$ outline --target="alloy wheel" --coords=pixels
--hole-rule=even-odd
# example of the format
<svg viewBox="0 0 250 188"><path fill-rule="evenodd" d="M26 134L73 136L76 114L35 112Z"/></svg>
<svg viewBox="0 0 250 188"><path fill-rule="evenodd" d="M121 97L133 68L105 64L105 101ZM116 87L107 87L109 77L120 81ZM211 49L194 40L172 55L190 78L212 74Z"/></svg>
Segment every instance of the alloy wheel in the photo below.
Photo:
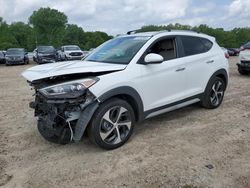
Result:
<svg viewBox="0 0 250 188"><path fill-rule="evenodd" d="M127 109L121 106L115 106L108 110L103 116L101 120L100 131L99 129L101 139L106 143L108 144L115 145L121 143L129 134L131 127L132 123L131 119L131 115Z"/></svg>
<svg viewBox="0 0 250 188"><path fill-rule="evenodd" d="M224 94L224 90L223 83L221 81L217 81L213 84L211 93L210 98L211 104L214 106L218 106L221 102L223 98Z"/></svg>

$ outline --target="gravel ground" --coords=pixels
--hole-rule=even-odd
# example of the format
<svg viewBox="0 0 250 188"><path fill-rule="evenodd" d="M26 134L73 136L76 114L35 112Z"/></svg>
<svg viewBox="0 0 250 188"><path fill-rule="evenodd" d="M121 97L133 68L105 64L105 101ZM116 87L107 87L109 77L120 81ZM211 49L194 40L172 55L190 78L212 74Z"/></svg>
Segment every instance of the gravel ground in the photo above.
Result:
<svg viewBox="0 0 250 188"><path fill-rule="evenodd" d="M0 64L0 186L7 187L133 187L181 187L186 188L201 187L250 188L250 76L239 76L236 66L237 58L231 58L230 63L231 74L230 83L223 105L215 110L207 110L195 105L151 119L147 120L140 124L136 125L133 135L127 144L120 148L112 151L105 151L91 144L86 137L80 143L61 146L47 142L39 134L36 127L36 120L33 116L33 112L28 106L33 94L25 80L20 76L21 72L32 65L6 67Z"/></svg>

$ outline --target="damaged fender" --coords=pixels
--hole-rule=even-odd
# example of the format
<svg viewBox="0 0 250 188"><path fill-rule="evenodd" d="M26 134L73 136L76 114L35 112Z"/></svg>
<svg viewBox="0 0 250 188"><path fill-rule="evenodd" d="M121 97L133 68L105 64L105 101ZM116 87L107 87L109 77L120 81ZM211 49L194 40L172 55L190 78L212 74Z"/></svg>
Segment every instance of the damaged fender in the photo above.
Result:
<svg viewBox="0 0 250 188"><path fill-rule="evenodd" d="M84 109L80 114L80 116L75 127L75 129L73 139L75 142L79 142L81 139L84 133L86 128L94 113L99 106L99 103L96 101L95 101Z"/></svg>

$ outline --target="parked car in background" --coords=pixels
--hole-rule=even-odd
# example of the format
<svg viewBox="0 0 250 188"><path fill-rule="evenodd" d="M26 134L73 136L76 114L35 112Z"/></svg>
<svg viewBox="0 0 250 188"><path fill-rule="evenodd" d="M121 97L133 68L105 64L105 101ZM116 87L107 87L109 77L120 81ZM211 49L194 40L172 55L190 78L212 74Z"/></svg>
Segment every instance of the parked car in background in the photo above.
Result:
<svg viewBox="0 0 250 188"><path fill-rule="evenodd" d="M0 62L1 64L5 64L5 53L2 51L0 51Z"/></svg>
<svg viewBox="0 0 250 188"><path fill-rule="evenodd" d="M6 65L23 64L28 64L29 62L28 53L24 50L26 49L20 48L11 48L6 51L5 59L5 63Z"/></svg>
<svg viewBox="0 0 250 188"><path fill-rule="evenodd" d="M57 61L58 57L57 58L57 53L56 49L52 46L38 46L36 50L35 51L35 55L33 57L35 61L39 64L49 63L53 63Z"/></svg>
<svg viewBox="0 0 250 188"><path fill-rule="evenodd" d="M84 56L83 52L82 51L79 47L80 46L74 45L64 45L66 46L62 46L61 49L60 59L65 60L81 60Z"/></svg>
<svg viewBox="0 0 250 188"><path fill-rule="evenodd" d="M239 73L243 75L249 74L250 72L250 42L247 43L240 48L241 51L240 52L239 57L240 61L241 62L237 63Z"/></svg>
<svg viewBox="0 0 250 188"><path fill-rule="evenodd" d="M37 62L37 48L33 50L33 61L36 62Z"/></svg>
<svg viewBox="0 0 250 188"><path fill-rule="evenodd" d="M228 48L227 51L228 49L228 54L231 56L238 56L240 52L241 51L237 48Z"/></svg>
<svg viewBox="0 0 250 188"><path fill-rule="evenodd" d="M65 59L64 54L61 49L60 47L60 49L56 49L57 51L57 60L60 61L64 61Z"/></svg>
<svg viewBox="0 0 250 188"><path fill-rule="evenodd" d="M42 136L49 141L63 144L80 141L86 131L91 141L105 149L114 149L123 145L130 138L135 123L173 110L199 102L204 108L215 109L221 105L228 82L228 62L223 51L218 45L214 37L199 33L182 31L161 31L123 35L108 41L96 49L82 61L70 62L63 62L55 64L36 66L28 69L22 74L34 89L35 93L35 101L30 103L30 107L34 108L38 121L38 129Z"/></svg>
<svg viewBox="0 0 250 188"><path fill-rule="evenodd" d="M221 48L225 54L225 57L228 58L229 58L228 50L224 47L221 47Z"/></svg>

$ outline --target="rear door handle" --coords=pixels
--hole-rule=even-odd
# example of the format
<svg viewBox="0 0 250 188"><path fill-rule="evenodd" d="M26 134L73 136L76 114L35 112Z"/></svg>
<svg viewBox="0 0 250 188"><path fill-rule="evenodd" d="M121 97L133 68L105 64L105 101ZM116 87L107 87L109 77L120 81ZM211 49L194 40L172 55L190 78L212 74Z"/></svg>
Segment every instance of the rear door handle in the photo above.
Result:
<svg viewBox="0 0 250 188"><path fill-rule="evenodd" d="M205 62L208 64L214 63L214 60L210 60L210 61Z"/></svg>
<svg viewBox="0 0 250 188"><path fill-rule="evenodd" d="M183 68L179 68L175 71L178 72L183 71L187 68L184 67Z"/></svg>

